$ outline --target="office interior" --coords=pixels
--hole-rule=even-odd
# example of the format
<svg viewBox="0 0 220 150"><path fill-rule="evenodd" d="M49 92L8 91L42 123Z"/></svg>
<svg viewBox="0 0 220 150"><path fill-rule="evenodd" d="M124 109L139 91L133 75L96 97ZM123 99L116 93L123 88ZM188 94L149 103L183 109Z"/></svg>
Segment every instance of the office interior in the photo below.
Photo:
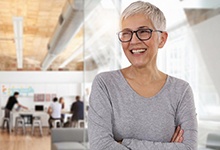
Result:
<svg viewBox="0 0 220 150"><path fill-rule="evenodd" d="M130 65L125 57L116 34L120 30L119 21L121 11L135 0L37 0L6 0L8 1L0 0L0 57L1 61L0 68L0 108L4 107L8 98L15 91L19 91L20 95L18 101L30 109L34 111L36 105L43 105L46 110L50 104L52 96L64 97L65 103L65 110L69 110L72 103L79 94L85 105L85 112L87 112L86 106L89 106L89 96L93 79L97 74L101 72L119 69ZM183 79L190 83L193 90L198 120L198 149L206 149L207 145L208 135L213 133L217 134L220 133L220 101L219 96L220 92L219 49L219 38L220 30L219 26L220 16L220 2L216 0L209 1L205 0L147 0L157 6L163 11L167 19L168 40L164 48L160 49L158 53L158 67L163 71L170 75ZM0 149L4 144L5 136L8 138L15 135L4 135L7 133L0 132ZM50 136L46 132L42 137L49 146L41 149L50 149ZM0 125L4 115L4 111L0 109ZM20 138L27 137L33 138L30 134L25 135L19 135ZM87 113L85 113L85 124L84 128L87 128ZM44 121L44 128L48 127L46 118ZM36 96L41 97L43 94L43 99L37 100ZM216 142L220 142L220 134ZM7 149L17 149L15 147ZM13 146L13 143L7 145ZM33 139L32 143L36 143ZM37 137L36 141L39 142Z"/></svg>

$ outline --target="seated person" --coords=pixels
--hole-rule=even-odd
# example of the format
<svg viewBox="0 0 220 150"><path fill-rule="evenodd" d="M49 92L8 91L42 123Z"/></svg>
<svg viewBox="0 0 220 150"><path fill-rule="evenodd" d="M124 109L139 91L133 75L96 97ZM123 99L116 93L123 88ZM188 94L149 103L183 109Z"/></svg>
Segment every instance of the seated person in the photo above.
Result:
<svg viewBox="0 0 220 150"><path fill-rule="evenodd" d="M60 120L61 118L61 113L62 105L58 102L58 98L56 96L54 99L53 97L53 102L51 104L48 109L48 113L50 116L49 120L48 121L50 129L53 127L52 122L54 120Z"/></svg>

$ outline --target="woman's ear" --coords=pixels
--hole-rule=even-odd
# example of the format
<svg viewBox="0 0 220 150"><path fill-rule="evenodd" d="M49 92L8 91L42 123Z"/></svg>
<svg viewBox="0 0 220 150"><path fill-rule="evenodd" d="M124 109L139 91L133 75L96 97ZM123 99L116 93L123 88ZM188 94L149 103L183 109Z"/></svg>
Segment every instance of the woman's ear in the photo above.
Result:
<svg viewBox="0 0 220 150"><path fill-rule="evenodd" d="M168 37L168 33L165 31L164 30L161 34L159 46L157 47L162 48L164 47L162 46L164 46L166 42Z"/></svg>

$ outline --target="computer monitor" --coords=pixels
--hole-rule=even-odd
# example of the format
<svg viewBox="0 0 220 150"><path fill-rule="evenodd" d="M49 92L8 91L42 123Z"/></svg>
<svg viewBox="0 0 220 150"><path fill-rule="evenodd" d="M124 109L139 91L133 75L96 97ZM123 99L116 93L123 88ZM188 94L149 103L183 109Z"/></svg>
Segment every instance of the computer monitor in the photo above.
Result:
<svg viewBox="0 0 220 150"><path fill-rule="evenodd" d="M44 106L42 105L35 105L35 111L44 111Z"/></svg>

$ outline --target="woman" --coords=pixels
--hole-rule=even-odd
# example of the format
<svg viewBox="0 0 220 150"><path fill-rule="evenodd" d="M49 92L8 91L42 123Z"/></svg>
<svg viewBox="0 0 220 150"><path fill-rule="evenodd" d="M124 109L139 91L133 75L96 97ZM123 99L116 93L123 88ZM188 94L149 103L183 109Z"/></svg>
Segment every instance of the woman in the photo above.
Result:
<svg viewBox="0 0 220 150"><path fill-rule="evenodd" d="M62 110L63 108L64 110L65 106L64 98L62 97L59 98L59 102L62 106Z"/></svg>
<svg viewBox="0 0 220 150"><path fill-rule="evenodd" d="M62 97L59 98L59 103L60 103L62 107L62 111L65 107L65 105L64 98ZM64 123L65 115L66 114L61 113L61 119L62 125Z"/></svg>
<svg viewBox="0 0 220 150"><path fill-rule="evenodd" d="M89 123L89 138L91 150L157 150L193 150L197 149L197 122L192 90L188 83L184 81L168 75L158 70L156 62L158 49L163 47L166 42L168 35L166 31L166 20L160 9L153 5L147 2L138 1L133 3L125 9L121 16L121 26L122 30L118 34L119 40L121 41L123 50L127 58L131 64L129 67L119 70L98 74L93 82L92 91L90 96Z"/></svg>

